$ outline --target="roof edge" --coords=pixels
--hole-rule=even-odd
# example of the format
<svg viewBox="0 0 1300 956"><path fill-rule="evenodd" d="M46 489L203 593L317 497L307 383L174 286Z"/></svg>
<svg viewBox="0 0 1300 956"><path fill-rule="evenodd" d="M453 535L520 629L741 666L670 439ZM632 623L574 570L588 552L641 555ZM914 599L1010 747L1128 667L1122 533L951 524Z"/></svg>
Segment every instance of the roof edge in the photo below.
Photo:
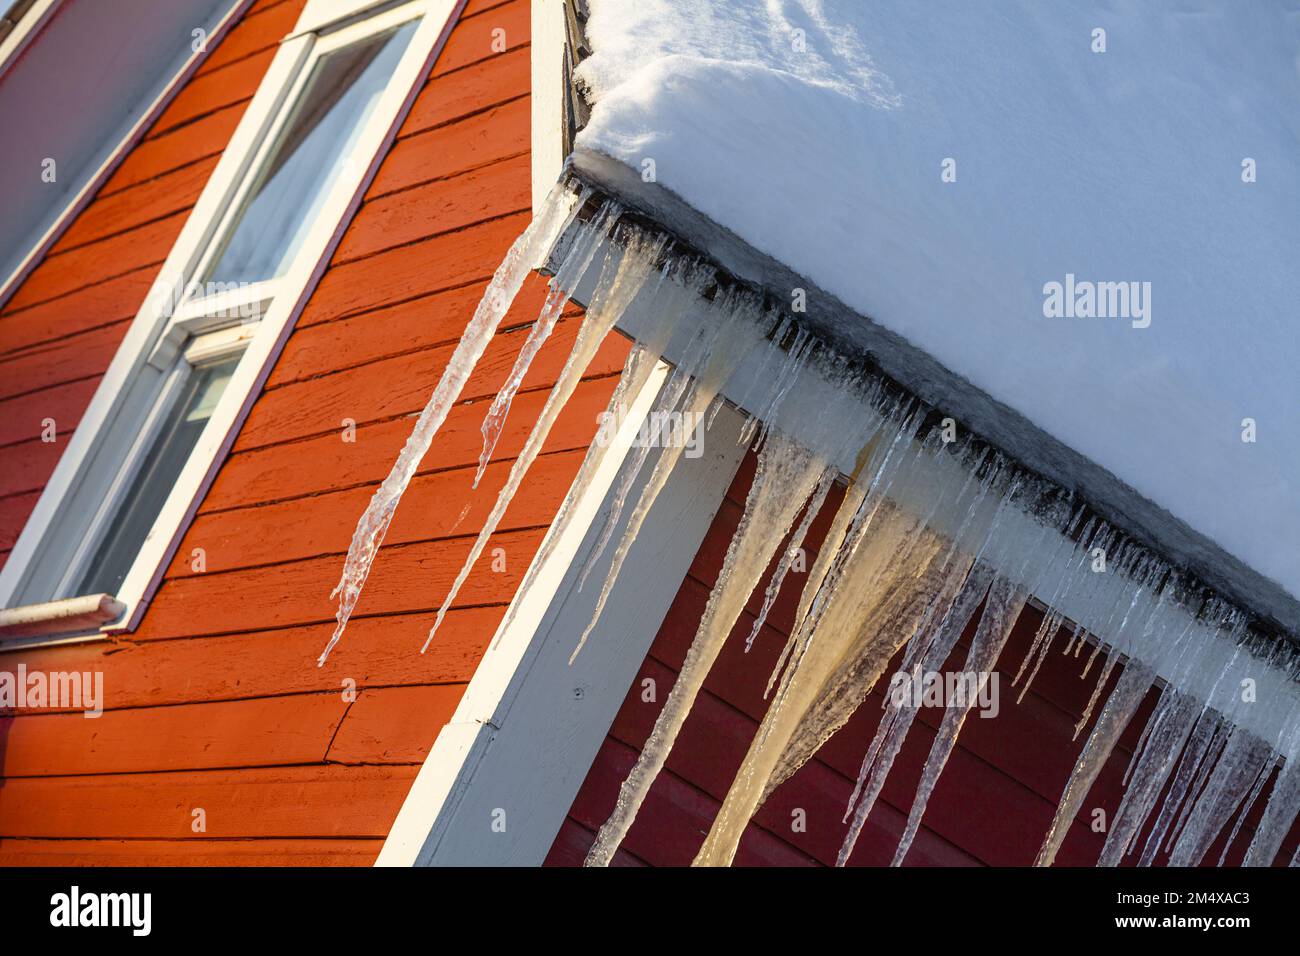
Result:
<svg viewBox="0 0 1300 956"><path fill-rule="evenodd" d="M1030 421L1021 413L994 398L911 343L856 310L694 208L673 191L656 182L645 182L638 171L607 155L578 144L569 159L569 174L583 184L614 198L743 283L753 285L774 298L788 301L793 288L806 290L808 325L847 354L872 361L887 375L929 405L948 412L971 431L1026 468L1075 493L1106 520L1259 618L1260 625L1300 644L1300 599L1105 469Z"/></svg>

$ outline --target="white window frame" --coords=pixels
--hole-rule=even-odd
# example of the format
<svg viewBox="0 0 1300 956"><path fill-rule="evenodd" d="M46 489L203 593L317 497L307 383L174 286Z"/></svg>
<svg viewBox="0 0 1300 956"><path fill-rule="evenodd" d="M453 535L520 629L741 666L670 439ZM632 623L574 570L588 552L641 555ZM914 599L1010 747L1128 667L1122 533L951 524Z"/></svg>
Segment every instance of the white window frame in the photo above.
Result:
<svg viewBox="0 0 1300 956"><path fill-rule="evenodd" d="M0 646L82 640L136 628L191 518L330 257L459 15L465 0L309 0L293 30L284 40L161 270L155 285L133 322L0 574L0 641ZM68 616L64 605L86 601L80 594L42 604L41 621L32 622L36 601L14 608L15 598L50 557L53 533L68 523L60 520L63 504L73 498L119 416L130 413L140 373L172 368L180 349L192 336L222 325L209 319L215 307L236 308L254 301L266 304L255 323L242 323L248 342L240 363L159 514L114 602L98 602L98 606L122 606L121 614L108 623ZM197 303L172 294L198 276L213 240L237 205L317 57L338 46L418 17L422 19L297 254L282 277ZM65 619L68 630L52 637L46 632L53 617Z"/></svg>

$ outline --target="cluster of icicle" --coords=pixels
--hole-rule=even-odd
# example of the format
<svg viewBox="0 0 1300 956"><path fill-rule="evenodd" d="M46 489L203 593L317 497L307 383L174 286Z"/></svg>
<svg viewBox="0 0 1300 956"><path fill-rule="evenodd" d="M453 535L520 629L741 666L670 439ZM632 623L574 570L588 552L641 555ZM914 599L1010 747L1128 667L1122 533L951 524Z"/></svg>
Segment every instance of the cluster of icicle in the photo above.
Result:
<svg viewBox="0 0 1300 956"><path fill-rule="evenodd" d="M916 675L939 670L974 623L963 671L985 673L994 669L1020 612L1033 594L1049 609L1014 680L1022 698L1058 635L1098 682L1075 735L1101 705L1036 862L1051 865L1094 780L1153 684L1160 695L1126 774L1124 799L1108 831L1100 862L1112 866L1131 855L1145 866L1165 852L1172 864L1199 864L1230 818L1237 820L1219 863L1256 798L1272 783L1269 800L1244 856L1247 864L1271 864L1300 808L1300 709L1292 692L1296 660L1252 645L1243 615L1194 589L1183 577L1061 493L970 438L947 442L919 403L841 357L749 290L720 286L708 265L671 253L664 239L627 222L617 204L605 200L591 213L589 195L559 188L503 261L395 465L358 524L339 585L337 625L321 664L342 634L401 495L528 273L550 257L560 235L568 233L541 312L484 421L480 477L521 382L576 286L591 269L598 274L572 351L428 635L428 646L600 343L637 295L653 297L658 319L639 335L608 408L617 422L648 379L684 309L703 308L706 314L657 397L654 411L700 415L711 429L729 380L754 348L771 361L737 403L750 415L739 439L757 448L757 470L719 576L673 689L589 854L588 865L609 864L661 769L722 647L757 587L765 596L746 648L756 639L812 524L837 482L848 479L824 541L802 583L793 630L768 683L769 707L695 862L699 865L728 865L751 818L769 794L808 761L851 716L901 653L902 669ZM682 456L680 444L651 454L646 442L629 452L614 483L611 508L581 575L582 585L603 552L615 548L589 624L576 643L574 655L594 633L637 533ZM844 816L848 829L837 862L847 862L917 713L888 696ZM949 706L942 715L893 863L904 860L969 709ZM833 383L845 404L790 433L773 426L784 400L813 374ZM544 563L606 449L594 442L520 592ZM1113 573L1091 574L1086 565L1097 547L1108 553ZM1243 676L1261 679L1260 701L1236 693ZM1099 698L1117 666L1121 674L1104 703ZM1245 710L1268 708L1267 720Z"/></svg>

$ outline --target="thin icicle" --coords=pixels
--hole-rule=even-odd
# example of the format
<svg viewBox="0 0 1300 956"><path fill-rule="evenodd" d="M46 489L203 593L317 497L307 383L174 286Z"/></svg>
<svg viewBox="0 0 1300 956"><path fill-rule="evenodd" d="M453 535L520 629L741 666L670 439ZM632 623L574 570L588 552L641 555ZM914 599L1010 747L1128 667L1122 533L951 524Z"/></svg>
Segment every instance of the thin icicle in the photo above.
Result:
<svg viewBox="0 0 1300 956"><path fill-rule="evenodd" d="M1258 777L1264 764L1271 762L1270 748L1255 736L1235 727L1220 757L1187 819L1170 854L1169 865L1177 867L1194 866L1199 864L1226 823L1241 802L1243 792L1247 791Z"/></svg>
<svg viewBox="0 0 1300 956"><path fill-rule="evenodd" d="M1031 686L1049 652L1053 640L1065 622L1065 616L1059 611L1048 610L1019 670L1011 682L1013 686L1018 683L1026 667L1033 658L1033 666L1023 684L1016 699L1017 704L1021 703Z"/></svg>
<svg viewBox="0 0 1300 956"><path fill-rule="evenodd" d="M614 812L599 831L587 859L587 865L608 865L631 825L650 788L661 769L711 667L778 544L788 532L813 489L823 467L805 448L774 432L763 449L743 513L686 659L638 760L622 786Z"/></svg>
<svg viewBox="0 0 1300 956"><path fill-rule="evenodd" d="M1139 586L1134 592L1127 613L1116 628L1108 632L1108 653L1106 663L1098 677L1095 687L1075 727L1073 739L1077 739L1078 735L1086 725L1099 698L1102 689L1107 683L1111 674L1119 659L1118 647L1128 635L1127 630L1133 620L1133 613L1143 593L1143 587ZM1151 614L1158 611L1163 604L1166 596L1163 592L1152 609L1146 613Z"/></svg>
<svg viewBox="0 0 1300 956"><path fill-rule="evenodd" d="M1129 851L1155 805L1200 714L1202 705L1192 697L1167 689L1147 725L1152 729L1130 765L1131 777L1112 822L1098 862L1098 866L1117 866Z"/></svg>
<svg viewBox="0 0 1300 956"><path fill-rule="evenodd" d="M1179 810L1179 814L1172 827L1165 845L1165 850L1171 853L1180 836L1193 811L1204 794L1204 788L1210 778L1212 770L1216 768L1231 739L1238 729L1232 723L1220 723L1216 729L1216 734L1198 768L1187 798Z"/></svg>
<svg viewBox="0 0 1300 956"><path fill-rule="evenodd" d="M1283 841L1300 813L1300 770L1293 761L1288 761L1279 774L1275 782L1263 815L1256 829L1244 861L1245 866L1271 866L1281 849Z"/></svg>
<svg viewBox="0 0 1300 956"><path fill-rule="evenodd" d="M1105 704L1072 772L1036 860L1035 866L1051 866L1088 792L1124 730L1154 681L1155 675L1151 668L1139 661L1129 659L1114 690Z"/></svg>
<svg viewBox="0 0 1300 956"><path fill-rule="evenodd" d="M588 555L578 579L578 589L582 590L591 572L604 552L618 525L629 494L641 472L654 442L646 438L628 457L621 468L613 500L596 543ZM678 368L672 373L651 415L670 413L680 400L690 381L690 376Z"/></svg>
<svg viewBox="0 0 1300 956"><path fill-rule="evenodd" d="M421 651L426 651L451 605L506 511L524 476L540 451L555 421L580 381L581 376L612 326L653 269L662 241L648 241L638 233L631 240L612 280L602 294L595 296L580 327L574 346L538 418L470 552L441 606Z"/></svg>
<svg viewBox="0 0 1300 956"><path fill-rule="evenodd" d="M845 862L850 858L862 831L917 714L917 708L905 706L886 710L865 758L846 810L845 819L852 815L851 825L839 851L839 860ZM968 575L957 598L950 607L924 659L916 664L911 672L913 678L942 664L954 647L987 594L993 578L993 571L978 564Z"/></svg>
<svg viewBox="0 0 1300 956"><path fill-rule="evenodd" d="M1217 862L1217 867L1223 867L1228 854L1236 839L1245 821L1273 771L1275 767L1271 758L1258 773L1254 784L1248 794L1244 803L1236 814L1236 819L1232 830L1224 844L1223 849Z"/></svg>
<svg viewBox="0 0 1300 956"><path fill-rule="evenodd" d="M1152 865L1180 807L1192 799L1189 795L1200 766L1213 761L1213 749L1220 741L1220 721L1217 715L1203 708L1200 713L1180 759L1173 783L1163 802L1155 824L1149 833L1138 865L1145 867Z"/></svg>
<svg viewBox="0 0 1300 956"><path fill-rule="evenodd" d="M1026 595L1015 586L1004 580L994 580L990 588L984 611L966 659L965 671L980 674L983 680L991 672L1025 603ZM954 747L965 718L975 703L974 694L969 694L961 707L949 702L925 765L904 832L891 865L900 866L910 848L935 785ZM842 850L840 863L847 861Z"/></svg>
<svg viewBox="0 0 1300 956"><path fill-rule="evenodd" d="M672 329L672 321L662 321L655 324L631 349L605 413L610 433L617 433L624 423L631 403L642 391L656 367ZM574 507L589 486L607 451L605 444L594 440L588 448L578 473L534 559L517 593L527 593L546 563L571 520ZM684 309L687 303L698 296L711 276L711 272L693 263L687 263L674 271L675 281L669 283L664 310L670 320ZM502 634L514 620L518 604L513 602L497 635ZM667 276L669 266L665 266L660 277Z"/></svg>
<svg viewBox="0 0 1300 956"><path fill-rule="evenodd" d="M401 498L426 452L509 308L528 273L548 254L558 236L590 194L586 189L577 196L558 184L548 197L541 212L512 245L491 279L447 366L386 479L374 493L354 532L340 579L329 598L339 597L335 630L317 662L322 667L343 634Z"/></svg>
<svg viewBox="0 0 1300 956"><path fill-rule="evenodd" d="M602 462L607 449L600 441L593 441L589 446L574 481L533 560L517 593L524 594L531 588L572 519L573 509L588 488ZM628 412L630 398L636 395L644 385L656 362L657 355L646 352L638 343L629 352L619 381L605 411L614 433L622 426ZM518 604L513 601L498 632L498 636L506 631L516 616Z"/></svg>
<svg viewBox="0 0 1300 956"><path fill-rule="evenodd" d="M599 622L610 595L620 575L623 563L645 520L684 452L684 443L673 443L661 452L648 482L643 488L615 551L589 622L580 636L570 657L570 662L574 661ZM740 350L730 347L724 335L731 321L737 320L733 311L724 322L716 325L709 348L704 370L690 385L683 401L683 416L685 421L696 421L706 410L741 358Z"/></svg>
<svg viewBox="0 0 1300 956"><path fill-rule="evenodd" d="M568 289L587 269L603 235L605 225L611 217L617 217L620 211L616 203L604 202L592 221L578 238L576 250L568 255L559 272L550 282L545 302L505 382L494 399L482 423L483 445L477 470L471 486L476 489L495 449L513 401L535 357L550 336L569 299Z"/></svg>
<svg viewBox="0 0 1300 956"><path fill-rule="evenodd" d="M745 643L745 652L749 653L768 616L783 585L786 576L801 553L804 540L812 523L820 512L838 472L835 467L827 467L820 478L802 518L779 562L766 588L763 603Z"/></svg>

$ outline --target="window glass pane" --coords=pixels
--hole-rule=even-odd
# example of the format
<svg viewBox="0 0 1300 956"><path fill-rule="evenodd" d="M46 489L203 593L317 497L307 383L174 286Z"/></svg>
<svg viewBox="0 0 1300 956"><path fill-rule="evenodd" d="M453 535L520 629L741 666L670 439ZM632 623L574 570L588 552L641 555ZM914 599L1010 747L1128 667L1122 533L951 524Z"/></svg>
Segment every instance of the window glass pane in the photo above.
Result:
<svg viewBox="0 0 1300 956"><path fill-rule="evenodd" d="M287 270L360 133L383 92L419 21L413 21L324 55L316 63L291 113L232 226L204 282L255 282L277 277Z"/></svg>
<svg viewBox="0 0 1300 956"><path fill-rule="evenodd" d="M235 356L220 362L194 369L182 386L176 401L160 425L157 436L152 443L113 518L110 522L79 586L73 590L73 594L116 593L120 587L238 363L239 357Z"/></svg>

